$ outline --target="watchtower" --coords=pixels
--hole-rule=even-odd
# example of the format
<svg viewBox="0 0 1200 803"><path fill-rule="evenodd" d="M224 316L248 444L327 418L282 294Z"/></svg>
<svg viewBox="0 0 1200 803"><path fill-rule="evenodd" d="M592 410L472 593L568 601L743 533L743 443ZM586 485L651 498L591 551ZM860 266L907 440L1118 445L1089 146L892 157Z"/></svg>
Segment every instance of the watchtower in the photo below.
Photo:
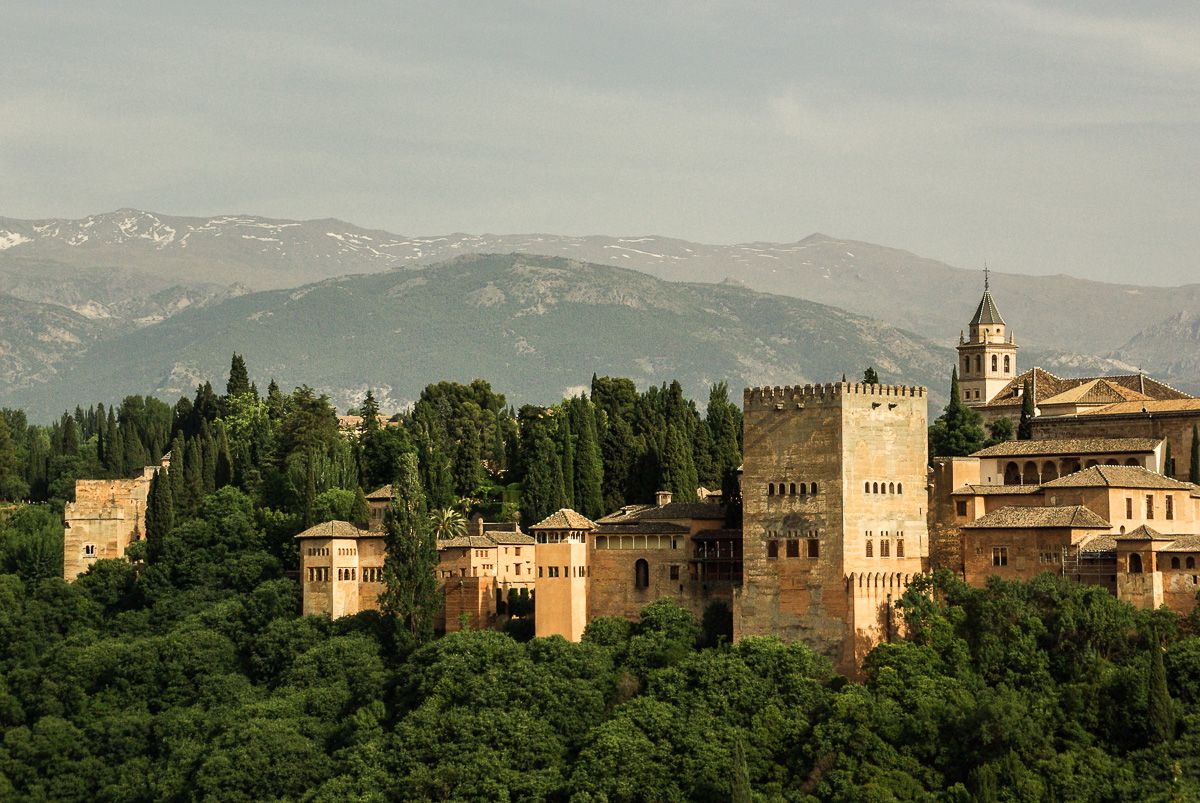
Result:
<svg viewBox="0 0 1200 803"><path fill-rule="evenodd" d="M587 541L597 525L571 509L561 509L528 529L535 540L534 550L537 574L535 608L535 636L540 637L558 634L570 641L580 641L587 622L587 603L589 570Z"/></svg>
<svg viewBox="0 0 1200 803"><path fill-rule="evenodd" d="M734 638L762 634L803 641L833 659L843 671L853 671L867 649L893 633L891 607L913 576L924 570L928 554L926 515L927 437L927 394L923 387L842 383L747 389L744 394L743 531L744 582L734 601Z"/></svg>

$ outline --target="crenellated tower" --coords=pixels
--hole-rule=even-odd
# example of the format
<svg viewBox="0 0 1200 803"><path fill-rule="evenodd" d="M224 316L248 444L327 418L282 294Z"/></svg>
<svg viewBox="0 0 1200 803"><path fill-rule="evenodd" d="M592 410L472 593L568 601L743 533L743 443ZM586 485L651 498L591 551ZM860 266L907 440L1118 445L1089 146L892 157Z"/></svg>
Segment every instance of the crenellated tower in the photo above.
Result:
<svg viewBox="0 0 1200 803"><path fill-rule="evenodd" d="M985 266L985 290L966 334L961 333L957 349L959 356L958 367L960 388L964 403L970 406L981 406L992 400L1017 374L1017 347L1012 333L1008 331L990 292L990 276Z"/></svg>

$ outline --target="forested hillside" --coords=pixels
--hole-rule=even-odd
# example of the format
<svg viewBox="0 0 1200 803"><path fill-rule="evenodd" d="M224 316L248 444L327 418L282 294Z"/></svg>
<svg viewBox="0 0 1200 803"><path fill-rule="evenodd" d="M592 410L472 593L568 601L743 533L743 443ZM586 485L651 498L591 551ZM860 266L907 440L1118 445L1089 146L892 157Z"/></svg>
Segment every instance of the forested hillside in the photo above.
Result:
<svg viewBox="0 0 1200 803"><path fill-rule="evenodd" d="M908 638L872 651L860 682L849 682L805 647L765 638L731 643L731 611L715 603L698 622L668 601L652 603L637 621L594 619L581 643L530 638L529 611L514 611L502 630L434 636L436 538L461 532L467 512L531 522L566 504L594 516L667 487L686 500L699 484L725 487L735 517L741 410L719 383L701 408L675 382L641 391L628 379L596 377L588 392L549 407L512 407L485 383L429 385L405 415L383 418L371 393L361 400L359 429L342 431L329 400L307 388L258 390L241 356L234 355L223 394L206 385L173 405L142 397L65 412L52 427L29 425L17 410L0 414L0 498L9 499L0 518L0 799L29 800L739 800L1185 800L1200 797L1200 617L1134 610L1102 590L1044 576L1033 582L969 589L948 575L919 583L897 605ZM396 490L387 526L382 611L336 620L301 616L295 534L315 520L366 518L365 491L387 482ZM121 561L98 561L74 583L63 582L61 510L77 477L126 476L170 449L172 468L152 481L144 535Z"/></svg>

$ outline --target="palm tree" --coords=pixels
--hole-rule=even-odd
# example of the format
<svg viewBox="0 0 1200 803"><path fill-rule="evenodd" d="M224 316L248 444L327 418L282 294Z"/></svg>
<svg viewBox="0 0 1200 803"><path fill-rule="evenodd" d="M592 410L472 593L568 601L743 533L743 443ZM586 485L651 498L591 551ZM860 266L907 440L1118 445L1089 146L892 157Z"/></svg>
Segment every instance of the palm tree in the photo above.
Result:
<svg viewBox="0 0 1200 803"><path fill-rule="evenodd" d="M431 528L439 540L466 536L467 528L467 519L460 511L453 508L434 509L430 514L430 520Z"/></svg>

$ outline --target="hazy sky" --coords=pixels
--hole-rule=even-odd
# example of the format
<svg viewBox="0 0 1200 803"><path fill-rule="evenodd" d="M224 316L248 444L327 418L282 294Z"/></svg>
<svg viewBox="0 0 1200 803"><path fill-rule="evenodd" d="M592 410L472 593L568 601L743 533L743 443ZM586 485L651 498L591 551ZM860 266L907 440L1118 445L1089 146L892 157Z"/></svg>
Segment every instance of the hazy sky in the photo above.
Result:
<svg viewBox="0 0 1200 803"><path fill-rule="evenodd" d="M281 217L335 217L412 236L453 231L660 234L708 242L793 241L816 231L899 247L969 268L987 261L1002 271L1083 275L1108 280L1166 284L1200 280L1200 3L840 2L320 3L52 3L0 2L0 217L78 216L128 206L175 214L252 213Z"/></svg>

